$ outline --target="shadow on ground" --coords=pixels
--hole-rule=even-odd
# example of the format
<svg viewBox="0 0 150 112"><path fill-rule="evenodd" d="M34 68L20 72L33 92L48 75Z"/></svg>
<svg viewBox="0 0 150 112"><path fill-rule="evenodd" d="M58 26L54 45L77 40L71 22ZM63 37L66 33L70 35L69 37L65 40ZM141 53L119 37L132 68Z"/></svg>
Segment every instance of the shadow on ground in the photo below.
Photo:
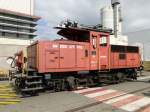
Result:
<svg viewBox="0 0 150 112"><path fill-rule="evenodd" d="M143 92L144 96L146 96L150 97L150 91L144 93Z"/></svg>

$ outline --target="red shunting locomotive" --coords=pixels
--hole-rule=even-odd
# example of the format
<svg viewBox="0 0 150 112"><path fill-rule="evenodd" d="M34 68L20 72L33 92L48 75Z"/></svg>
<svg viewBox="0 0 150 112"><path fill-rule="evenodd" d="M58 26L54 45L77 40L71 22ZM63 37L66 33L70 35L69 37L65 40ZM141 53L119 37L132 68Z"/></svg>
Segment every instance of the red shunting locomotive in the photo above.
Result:
<svg viewBox="0 0 150 112"><path fill-rule="evenodd" d="M53 90L58 91L69 89L75 89L80 86L92 86L97 85L103 83L117 83L123 81L128 78L132 79L136 79L137 75L137 71L140 66L140 59L139 48L134 46L110 45L110 34L106 32L94 31L88 29L68 27L69 28L60 28L59 26L59 30L58 34L64 37L66 39L62 39L51 41L36 41L31 45L27 47L27 69L25 77L19 76L16 79L16 83L22 92L29 93L33 93L44 88Z"/></svg>
<svg viewBox="0 0 150 112"><path fill-rule="evenodd" d="M27 59L24 61L27 63L27 67L25 71L25 75L23 75L17 76L16 81L15 80L17 86L21 91L23 93L37 93L39 90L48 89L56 91L60 91L68 89L75 89L80 86L93 86L98 85L102 83L116 83L124 81L128 78L133 79L137 79L137 71L140 67L141 64L140 59L139 48L134 46L130 46L121 44L117 45L112 45L110 39L111 33L114 37L114 41L119 38L124 36L121 33L121 26L122 22L120 0L111 0L112 7L106 7L102 9L101 14L102 14L101 21L102 19L101 25L97 25L93 27L78 26L78 23L76 22L73 23L69 21L66 21L60 25L62 27L55 27L59 29L58 34L64 37L66 39L62 39L51 41L38 41L27 47ZM21 57L17 59L22 59L22 62L18 64L23 64L23 60L26 58ZM21 54L17 56L22 56Z"/></svg>

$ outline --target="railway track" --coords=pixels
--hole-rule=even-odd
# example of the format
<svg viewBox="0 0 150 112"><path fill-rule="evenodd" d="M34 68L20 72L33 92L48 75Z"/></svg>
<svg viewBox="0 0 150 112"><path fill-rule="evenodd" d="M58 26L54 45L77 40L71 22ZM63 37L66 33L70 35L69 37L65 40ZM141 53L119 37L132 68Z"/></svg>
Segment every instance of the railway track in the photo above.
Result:
<svg viewBox="0 0 150 112"><path fill-rule="evenodd" d="M92 103L82 106L75 108L65 111L66 112L75 112L83 110L91 107L96 106L103 103L117 98L125 96L131 94L133 94L144 91L145 90L150 89L150 85L149 87L147 87L136 90L125 93L123 93L119 95L109 98L104 99L100 101L95 101L97 102ZM147 105L142 107L143 109L150 106L150 105ZM136 111L137 112L142 112L140 111L141 109L141 108Z"/></svg>

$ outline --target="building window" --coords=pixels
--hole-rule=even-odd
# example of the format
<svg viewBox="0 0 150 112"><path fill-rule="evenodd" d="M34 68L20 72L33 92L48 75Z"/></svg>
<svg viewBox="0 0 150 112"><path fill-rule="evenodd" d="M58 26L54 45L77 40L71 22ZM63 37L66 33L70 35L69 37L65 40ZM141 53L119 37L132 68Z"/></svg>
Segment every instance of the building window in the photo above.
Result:
<svg viewBox="0 0 150 112"><path fill-rule="evenodd" d="M17 35L18 34L6 33L5 33L5 36L8 37L15 37L16 39Z"/></svg>
<svg viewBox="0 0 150 112"><path fill-rule="evenodd" d="M36 25L36 23L31 23L37 21L33 18L28 17L24 16L6 13L0 13L0 16L3 16L0 18L0 23L3 25L0 25L0 36L6 38L16 38L27 39L31 39L35 36L33 35L27 35L29 34L28 33L32 33L36 31L37 30L31 29L29 28L34 28ZM22 32L27 33L27 34L24 34L20 33L19 35L19 32ZM5 18L1 18L4 17L6 17L6 20ZM4 31L7 30L9 31Z"/></svg>
<svg viewBox="0 0 150 112"><path fill-rule="evenodd" d="M19 34L19 38L30 38L30 36L28 35Z"/></svg>
<svg viewBox="0 0 150 112"><path fill-rule="evenodd" d="M5 20L3 22L7 24L10 24L17 25L17 22Z"/></svg>
<svg viewBox="0 0 150 112"><path fill-rule="evenodd" d="M5 26L4 27L5 30L17 31L17 28Z"/></svg>
<svg viewBox="0 0 150 112"><path fill-rule="evenodd" d="M2 36L2 32L0 32L0 36Z"/></svg>
<svg viewBox="0 0 150 112"><path fill-rule="evenodd" d="M18 31L23 32L30 33L30 30L28 29L24 29L18 28Z"/></svg>
<svg viewBox="0 0 150 112"><path fill-rule="evenodd" d="M3 23L3 20L0 19L0 23Z"/></svg>

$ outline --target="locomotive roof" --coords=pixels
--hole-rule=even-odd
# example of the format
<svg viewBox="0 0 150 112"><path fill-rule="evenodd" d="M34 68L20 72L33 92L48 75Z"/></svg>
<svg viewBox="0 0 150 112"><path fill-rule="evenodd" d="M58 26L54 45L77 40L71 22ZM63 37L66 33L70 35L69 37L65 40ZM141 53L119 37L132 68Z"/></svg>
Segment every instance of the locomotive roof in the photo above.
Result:
<svg viewBox="0 0 150 112"><path fill-rule="evenodd" d="M55 29L59 29L60 30L56 33L62 36L70 36L78 34L80 35L81 34L85 34L90 32L91 31L102 33L107 34L109 34L109 31L104 30L90 29L86 28L74 27L64 27L66 28L62 27L55 27Z"/></svg>
<svg viewBox="0 0 150 112"><path fill-rule="evenodd" d="M88 33L89 31L85 29L78 28L72 27L67 27L69 28L65 27L67 28L59 27L54 27L57 29L61 29L56 33L62 36L69 35L73 34L72 35L75 33L76 34L84 33Z"/></svg>

